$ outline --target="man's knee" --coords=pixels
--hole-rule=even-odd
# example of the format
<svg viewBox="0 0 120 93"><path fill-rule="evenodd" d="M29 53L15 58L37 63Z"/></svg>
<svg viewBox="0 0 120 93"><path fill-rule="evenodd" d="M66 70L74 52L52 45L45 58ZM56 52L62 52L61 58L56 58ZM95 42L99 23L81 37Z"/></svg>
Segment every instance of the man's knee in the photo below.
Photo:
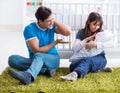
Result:
<svg viewBox="0 0 120 93"><path fill-rule="evenodd" d="M11 67L13 65L16 59L15 60L15 55L10 55L12 56L9 56L8 61L8 63Z"/></svg>
<svg viewBox="0 0 120 93"><path fill-rule="evenodd" d="M39 52L35 53L35 56L40 56L44 54L42 53Z"/></svg>

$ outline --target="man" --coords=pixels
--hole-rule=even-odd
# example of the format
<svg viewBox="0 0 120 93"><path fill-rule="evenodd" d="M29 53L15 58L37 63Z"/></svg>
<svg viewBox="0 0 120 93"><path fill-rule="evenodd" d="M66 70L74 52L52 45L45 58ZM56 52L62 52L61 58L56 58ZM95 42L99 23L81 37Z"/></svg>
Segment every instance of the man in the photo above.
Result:
<svg viewBox="0 0 120 93"><path fill-rule="evenodd" d="M9 69L8 71L10 75L19 80L24 84L29 84L36 80L36 78L40 73L50 75L48 76L53 76L56 74L56 70L59 68L59 64L60 58L58 54L58 52L55 46L56 44L63 43L69 43L68 41L64 41L61 39L54 40L54 33L59 34L66 36L68 36L71 34L71 30L70 27L54 19L52 15L52 11L48 8L42 6L38 8L35 14L35 16L37 20L37 22L34 22L25 27L24 32L24 36L26 43L28 49L29 55L30 58L26 58L19 55L14 55L10 56L8 62L11 67L22 71L17 71L13 69Z"/></svg>

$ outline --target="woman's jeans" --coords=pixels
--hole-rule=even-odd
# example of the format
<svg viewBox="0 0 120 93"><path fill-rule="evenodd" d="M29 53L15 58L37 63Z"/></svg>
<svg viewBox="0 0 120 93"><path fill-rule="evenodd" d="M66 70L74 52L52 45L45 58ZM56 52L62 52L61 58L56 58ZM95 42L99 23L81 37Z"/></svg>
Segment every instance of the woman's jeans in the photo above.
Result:
<svg viewBox="0 0 120 93"><path fill-rule="evenodd" d="M39 73L44 73L46 69L50 70L51 69L58 69L59 67L60 58L59 55L46 54L42 53L36 53L33 59L23 57L23 56L18 55L14 55L10 56L8 62L11 67L16 69L25 71L25 70L30 73L31 73L31 74L34 78L35 80L37 76Z"/></svg>
<svg viewBox="0 0 120 93"><path fill-rule="evenodd" d="M97 71L102 69L106 66L107 62L105 55L105 53L103 52L95 56L91 57L87 57L83 59L78 60L77 59L75 63L75 61L70 64L70 71L72 72L73 71L80 72L81 75L84 76L89 72L97 72Z"/></svg>

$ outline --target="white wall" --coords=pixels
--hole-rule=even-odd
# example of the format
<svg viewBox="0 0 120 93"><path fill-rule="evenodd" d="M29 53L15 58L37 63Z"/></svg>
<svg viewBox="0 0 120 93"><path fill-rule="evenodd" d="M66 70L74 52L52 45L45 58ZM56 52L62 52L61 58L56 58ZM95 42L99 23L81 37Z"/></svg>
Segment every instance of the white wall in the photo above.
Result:
<svg viewBox="0 0 120 93"><path fill-rule="evenodd" d="M0 75L4 69L8 66L8 57L13 54L20 54L25 55L25 53L27 57L27 52L24 40L22 35L24 19L25 10L24 12L25 6L24 8L25 3L24 1L26 0L0 0L0 46L1 44L0 49Z"/></svg>
<svg viewBox="0 0 120 93"><path fill-rule="evenodd" d="M24 17L24 0L0 0L0 24L23 24L24 20L23 21Z"/></svg>

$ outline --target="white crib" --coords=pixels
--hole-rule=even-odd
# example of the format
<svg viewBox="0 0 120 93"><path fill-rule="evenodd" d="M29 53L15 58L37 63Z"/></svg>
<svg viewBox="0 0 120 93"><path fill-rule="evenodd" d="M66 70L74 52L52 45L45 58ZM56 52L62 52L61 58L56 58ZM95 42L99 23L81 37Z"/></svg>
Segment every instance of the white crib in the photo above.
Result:
<svg viewBox="0 0 120 93"><path fill-rule="evenodd" d="M56 38L63 38L64 40L68 40L72 42L75 38L77 31L81 28L83 28L87 17L90 12L94 11L98 12L102 15L104 23L104 27L105 29L109 29L113 34L117 34L116 35L116 38L120 37L118 36L117 35L120 35L120 3L44 3L45 6L51 8L54 13L54 15L55 19L56 19L64 23L69 25L72 29L73 32L72 32L71 36L67 37L62 36L60 35L56 35ZM63 44L65 45L61 44L58 44L57 47L59 51L61 58L65 58L65 59L70 57L72 53L71 51L72 47L72 43L68 44ZM119 38L116 45L117 48L120 44ZM112 54L108 53L110 54L109 56ZM116 51L115 48L114 50ZM109 53L109 50L108 51Z"/></svg>

